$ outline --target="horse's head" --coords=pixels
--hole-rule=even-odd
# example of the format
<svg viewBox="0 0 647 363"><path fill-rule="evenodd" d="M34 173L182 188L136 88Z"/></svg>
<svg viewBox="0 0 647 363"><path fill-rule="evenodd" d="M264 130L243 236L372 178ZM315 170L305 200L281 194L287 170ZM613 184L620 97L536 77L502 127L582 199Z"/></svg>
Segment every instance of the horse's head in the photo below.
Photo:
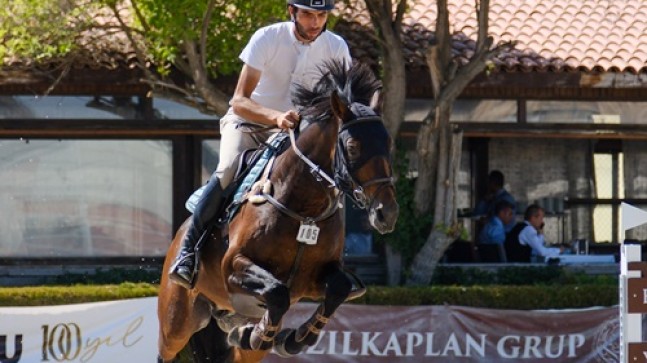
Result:
<svg viewBox="0 0 647 363"><path fill-rule="evenodd" d="M370 224L380 233L387 233L393 231L397 219L399 208L396 199L391 162L391 153L392 141L383 123L378 111L378 96L381 85L370 68L360 63L355 63L349 68L342 62L332 62L326 64L322 69L323 76L312 89L298 86L293 94L293 103L301 108L302 119L306 119L310 123L320 123L338 126L338 142L335 149L334 164L335 181L339 188L353 200L359 207L368 211Z"/></svg>
<svg viewBox="0 0 647 363"><path fill-rule="evenodd" d="M333 113L341 120L335 159L335 178L339 188L349 195L355 204L369 213L369 221L374 228L382 234L392 232L395 226L399 211L394 185L391 157L392 140L382 121L377 110L378 91L376 91L370 105L357 102L352 102L339 96L338 92L334 91L331 96L331 102Z"/></svg>

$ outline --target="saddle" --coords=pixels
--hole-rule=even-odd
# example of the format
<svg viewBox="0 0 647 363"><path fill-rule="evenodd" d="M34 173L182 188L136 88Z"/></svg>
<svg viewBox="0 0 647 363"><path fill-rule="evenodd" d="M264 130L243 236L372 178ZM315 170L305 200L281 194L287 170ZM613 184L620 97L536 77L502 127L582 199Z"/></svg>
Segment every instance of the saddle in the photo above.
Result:
<svg viewBox="0 0 647 363"><path fill-rule="evenodd" d="M235 186L235 192L225 208L227 221L231 221L239 209L240 206L248 200L257 203L264 202L264 199L254 198L254 194L259 194L261 187L265 193L270 193L268 177L273 165L273 160L288 148L288 134L282 132L272 136L263 147L255 150L246 150L240 159L235 181L231 184ZM266 183L263 185L256 184L262 176Z"/></svg>
<svg viewBox="0 0 647 363"><path fill-rule="evenodd" d="M287 142L289 134L281 132L274 135L264 144L260 147L256 149L248 149L242 152L239 160L234 179L223 191L223 206L222 211L217 219L220 225L230 221L235 215L241 205L246 201L256 182L260 179L262 175L268 175L272 165L269 162L286 150L289 145ZM201 197L205 187L204 185L193 193L185 203L185 207L189 212L193 213L197 204Z"/></svg>

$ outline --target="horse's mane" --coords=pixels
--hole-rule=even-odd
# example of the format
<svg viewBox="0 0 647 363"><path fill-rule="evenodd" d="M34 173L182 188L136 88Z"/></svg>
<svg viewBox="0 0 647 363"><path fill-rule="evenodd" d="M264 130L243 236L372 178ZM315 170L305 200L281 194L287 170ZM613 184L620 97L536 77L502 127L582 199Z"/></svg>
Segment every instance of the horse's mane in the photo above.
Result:
<svg viewBox="0 0 647 363"><path fill-rule="evenodd" d="M381 88L381 83L370 68L362 63L354 62L349 69L344 61L333 60L325 63L319 68L322 76L312 89L296 84L292 96L292 102L297 108L303 118L314 122L328 120L332 115L330 104L330 95L336 90L341 99L348 104L357 103L369 105L373 94Z"/></svg>

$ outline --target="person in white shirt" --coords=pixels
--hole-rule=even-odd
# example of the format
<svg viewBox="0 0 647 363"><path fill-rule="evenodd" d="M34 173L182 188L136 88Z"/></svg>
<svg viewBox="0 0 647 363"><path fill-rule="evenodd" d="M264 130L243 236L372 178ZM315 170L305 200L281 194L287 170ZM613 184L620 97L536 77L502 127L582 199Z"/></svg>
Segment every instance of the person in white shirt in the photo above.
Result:
<svg viewBox="0 0 647 363"><path fill-rule="evenodd" d="M516 256L510 261L517 261L516 255L530 253L530 261L542 261L550 258L559 256L563 251L563 247L546 247L543 231L544 223L544 217L545 213L543 209L534 203L526 209L524 216L524 221L515 227L511 232L506 242L506 248L508 255L513 254Z"/></svg>
<svg viewBox="0 0 647 363"><path fill-rule="evenodd" d="M282 129L296 128L301 118L289 99L293 85L312 86L320 77L320 67L326 62L334 60L345 62L350 66L351 58L347 44L341 37L326 29L329 12L335 7L334 0L287 0L287 7L291 20L270 25L257 30L241 53L240 58L244 63L227 113L220 121L221 140L218 166L206 186L196 206L181 248L170 270L171 280L187 288L193 287L196 264L196 244L206 229L209 222L215 219L221 207L223 190L232 182L240 153L244 150L257 147L270 136ZM249 123L264 126L275 126L275 129L263 132L246 133Z"/></svg>

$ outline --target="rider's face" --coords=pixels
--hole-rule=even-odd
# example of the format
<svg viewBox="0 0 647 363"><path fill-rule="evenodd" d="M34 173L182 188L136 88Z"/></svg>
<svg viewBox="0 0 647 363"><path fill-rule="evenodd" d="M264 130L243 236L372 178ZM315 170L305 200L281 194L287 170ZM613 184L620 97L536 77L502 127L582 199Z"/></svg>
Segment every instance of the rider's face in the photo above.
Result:
<svg viewBox="0 0 647 363"><path fill-rule="evenodd" d="M298 38L303 41L308 42L314 41L322 32L326 23L328 15L328 11L323 11L302 9L292 8L292 14L294 17L296 25L298 28L296 33Z"/></svg>

